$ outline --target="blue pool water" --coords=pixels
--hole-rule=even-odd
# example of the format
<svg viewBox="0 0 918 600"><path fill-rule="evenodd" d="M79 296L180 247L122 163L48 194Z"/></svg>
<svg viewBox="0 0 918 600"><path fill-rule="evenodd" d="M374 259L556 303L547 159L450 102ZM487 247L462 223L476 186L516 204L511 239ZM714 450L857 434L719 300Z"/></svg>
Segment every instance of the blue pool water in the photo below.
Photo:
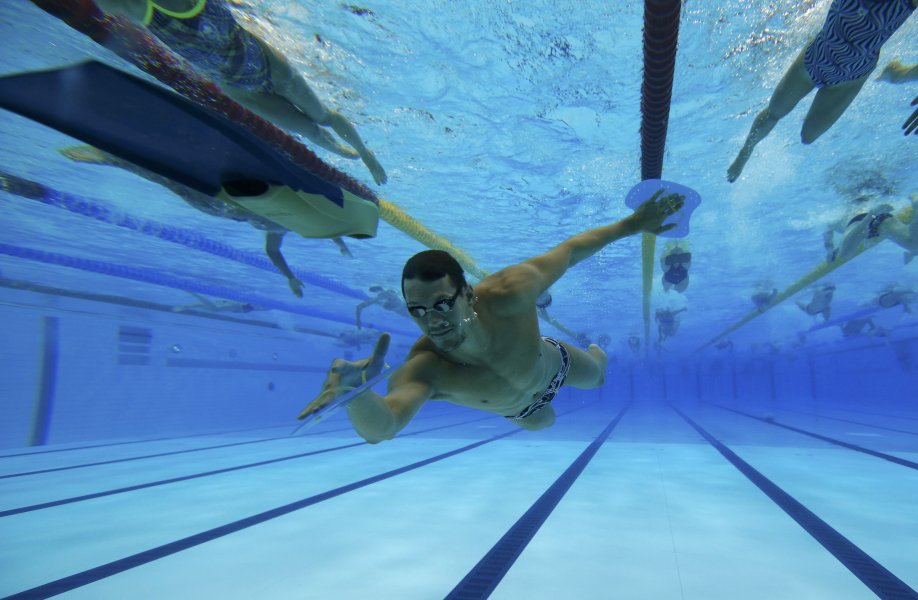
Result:
<svg viewBox="0 0 918 600"><path fill-rule="evenodd" d="M550 429L526 432L496 415L431 401L395 440L371 446L354 433L343 410L296 432L296 415L318 392L332 359L367 357L380 331L393 333L388 363L401 365L419 333L407 316L370 304L355 329L355 310L376 285L397 290L402 265L425 246L383 221L372 240L345 239L351 257L330 240L287 236L282 252L305 286L298 299L264 256L262 231L192 209L168 189L116 167L79 163L59 151L83 142L0 109L0 173L45 185L45 202L0 190L0 598L416 598L841 599L918 597L918 319L905 307L876 305L885 290L918 290L918 264L885 240L811 285L834 284L829 321L800 310L815 294L809 284L759 315L750 297L758 290L786 291L825 261L824 233L835 223L884 202L901 212L918 192L918 137L900 134L918 85L870 80L836 125L812 146L799 143L810 95L759 144L738 182L727 183L726 171L783 73L824 21L830 1L701 1L684 4L662 176L695 188L704 200L691 220L689 286L683 293L663 290L660 258L668 240L657 239L651 292L643 293L640 237L621 239L573 268L552 287L553 302L541 331L571 344L603 339L610 359L604 387L591 391L564 387L553 403L559 419ZM318 149L321 159L363 182L491 272L540 254L574 234L626 217L625 195L641 178L642 2L370 2L361 4L240 0L232 3L239 20L283 51L325 102L351 119L390 175L386 186L375 186L365 166ZM96 59L138 74L134 67L25 0L0 3L0 76ZM884 46L879 63L918 63L918 18L913 16ZM676 334L658 345L657 309L681 310ZM846 336L840 326L856 317L871 317L874 330ZM644 301L651 309L645 338Z"/></svg>

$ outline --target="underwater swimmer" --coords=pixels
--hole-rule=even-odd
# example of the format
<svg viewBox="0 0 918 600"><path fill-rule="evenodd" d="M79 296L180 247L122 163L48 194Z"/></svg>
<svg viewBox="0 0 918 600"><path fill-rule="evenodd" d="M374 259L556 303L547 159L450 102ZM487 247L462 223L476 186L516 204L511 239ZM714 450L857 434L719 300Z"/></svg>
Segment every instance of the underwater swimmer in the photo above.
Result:
<svg viewBox="0 0 918 600"><path fill-rule="evenodd" d="M619 239L642 232L660 234L676 224L663 225L663 220L681 210L685 198L675 194L662 197L662 189L621 221L581 233L542 254L489 276L473 287L467 283L461 266L450 254L436 249L422 252L407 260L402 273L402 292L410 315L423 334L414 344L405 363L392 374L384 397L370 390L359 395L347 405L348 415L357 433L371 444L394 438L428 400L440 400L500 415L526 430L539 430L553 425L556 413L550 403L562 384L587 390L603 385L608 357L598 345L592 345L586 350L540 335L536 300L570 268ZM389 334L382 334L371 357L354 362L335 359L320 394L300 413L299 419L319 412L342 394L381 374L390 340Z"/></svg>
<svg viewBox="0 0 918 600"><path fill-rule="evenodd" d="M225 93L244 106L280 127L299 133L318 145L346 158L361 158L379 186L387 182L386 173L372 152L367 149L355 128L343 115L324 106L307 82L284 57L262 39L248 31L238 23L224 0L95 0L96 4L109 15L124 17L143 26L174 52L220 84ZM330 128L353 148L340 144L325 129Z"/></svg>
<svg viewBox="0 0 918 600"><path fill-rule="evenodd" d="M912 193L910 197L910 206L896 215L892 213L893 207L885 203L852 219L840 244L837 256L838 260L847 260L853 257L859 250L876 244L884 239L890 240L905 250L905 262L909 263L918 252L918 193Z"/></svg>
<svg viewBox="0 0 918 600"><path fill-rule="evenodd" d="M281 251L282 241L288 230L275 223L239 207L229 204L122 159L91 146L75 146L59 149L61 154L77 162L121 168L136 175L166 188L178 196L190 206L200 211L213 216L248 223L253 227L265 232L265 252L272 263L287 280L291 290L298 298L303 296L303 284L295 275L287 263ZM352 257L350 250L341 238L332 238L342 255Z"/></svg>

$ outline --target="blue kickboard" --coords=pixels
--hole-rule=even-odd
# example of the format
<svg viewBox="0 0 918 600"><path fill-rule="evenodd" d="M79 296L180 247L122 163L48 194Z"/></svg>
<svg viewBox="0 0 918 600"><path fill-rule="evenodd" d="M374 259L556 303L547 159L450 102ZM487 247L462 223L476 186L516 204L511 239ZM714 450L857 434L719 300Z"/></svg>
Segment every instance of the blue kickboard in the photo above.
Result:
<svg viewBox="0 0 918 600"><path fill-rule="evenodd" d="M159 85L97 61L92 60L56 69L0 76L0 107L37 121L105 151L210 196L216 195L224 182L251 180L288 186L292 189L323 196L336 205L344 206L343 194L340 188L310 173L244 127Z"/></svg>
<svg viewBox="0 0 918 600"><path fill-rule="evenodd" d="M677 223L676 227L660 234L659 237L678 238L686 237L689 232L689 222L693 212L701 203L701 197L697 192L686 186L673 182L657 179L649 179L641 182L633 187L626 196L625 203L629 208L635 209L650 198L662 187L665 195L676 193L685 196L683 208L666 219L663 224Z"/></svg>

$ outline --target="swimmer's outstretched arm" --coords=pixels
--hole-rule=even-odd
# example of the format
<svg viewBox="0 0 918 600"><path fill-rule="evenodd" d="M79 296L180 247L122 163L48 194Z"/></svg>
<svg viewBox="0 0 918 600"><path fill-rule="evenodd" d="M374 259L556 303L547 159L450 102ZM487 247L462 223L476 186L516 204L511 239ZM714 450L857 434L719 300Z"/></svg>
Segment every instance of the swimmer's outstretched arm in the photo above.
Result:
<svg viewBox="0 0 918 600"><path fill-rule="evenodd" d="M507 268L497 274L516 285L522 293L521 299L533 302L565 273L570 268L583 260L592 256L607 245L625 237L641 232L658 234L673 228L676 224L663 225L663 220L683 208L684 197L677 194L662 196L662 188L648 200L639 206L631 215L615 223L583 232L568 239L547 252L524 262Z"/></svg>
<svg viewBox="0 0 918 600"><path fill-rule="evenodd" d="M387 394L383 397L370 389L353 400L347 405L348 416L356 432L369 443L374 444L391 439L408 424L424 403L433 396L431 369L435 358L427 352L409 358L407 362L395 372L389 380ZM385 366L385 357L391 338L387 332L379 337L372 356L359 361L348 361L336 359L328 373L321 393L300 414L298 418L302 419L322 409L336 398L378 375Z"/></svg>

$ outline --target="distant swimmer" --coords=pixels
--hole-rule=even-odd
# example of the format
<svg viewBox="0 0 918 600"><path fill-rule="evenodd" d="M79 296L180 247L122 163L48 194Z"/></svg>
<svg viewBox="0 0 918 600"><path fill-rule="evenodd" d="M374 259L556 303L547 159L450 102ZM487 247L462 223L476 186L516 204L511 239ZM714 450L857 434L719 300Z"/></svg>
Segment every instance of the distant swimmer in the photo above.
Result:
<svg viewBox="0 0 918 600"><path fill-rule="evenodd" d="M604 333L597 336L597 345L604 350L607 350L611 342L611 335Z"/></svg>
<svg viewBox="0 0 918 600"><path fill-rule="evenodd" d="M896 84L909 82L918 81L918 64L906 65L897 59L893 59L888 63L877 77L877 80Z"/></svg>
<svg viewBox="0 0 918 600"><path fill-rule="evenodd" d="M655 317L658 327L658 344L661 345L668 339L674 336L678 330L680 323L679 319L676 318L678 314L687 311L686 307L677 310L669 309L656 309Z"/></svg>
<svg viewBox="0 0 918 600"><path fill-rule="evenodd" d="M851 220L838 249L838 259L845 260L851 258L860 250L887 239L895 243L905 250L904 263L909 263L918 252L918 192L910 195L910 206L897 215L892 214L893 209L891 205L885 204L858 215Z"/></svg>
<svg viewBox="0 0 918 600"><path fill-rule="evenodd" d="M378 336L378 332L374 330L353 328L339 332L336 336L337 341L340 346L347 348L353 348L359 350L365 345L372 346L376 341Z"/></svg>
<svg viewBox="0 0 918 600"><path fill-rule="evenodd" d="M893 308L900 305L906 313L912 314L911 304L918 302L918 294L910 288L895 284L889 286L880 292L875 301L876 305L881 308L886 309Z"/></svg>
<svg viewBox="0 0 918 600"><path fill-rule="evenodd" d="M755 289L750 298L755 307L758 311L763 312L770 307L773 300L778 294L778 290L773 285L771 281L760 281L756 283Z"/></svg>
<svg viewBox="0 0 918 600"><path fill-rule="evenodd" d="M302 75L274 48L238 23L226 0L95 0L98 6L111 16L122 16L144 27L162 43L219 84L225 93L244 106L280 127L303 135L319 146L347 158L361 158L379 186L387 181L386 173L372 152L367 148L353 125L341 114L325 106ZM326 129L332 130L352 148L341 145Z"/></svg>
<svg viewBox="0 0 918 600"><path fill-rule="evenodd" d="M812 299L807 303L797 301L798 307L809 315L813 316L822 315L824 322L828 321L831 315L831 305L836 287L832 284L822 284L814 289Z"/></svg>
<svg viewBox="0 0 918 600"><path fill-rule="evenodd" d="M730 340L722 340L715 344L715 349L724 351L733 352L734 348L734 343Z"/></svg>
<svg viewBox="0 0 918 600"><path fill-rule="evenodd" d="M293 273L281 252L281 246L287 230L279 225L235 205L231 205L124 160L90 146L75 146L59 150L61 154L77 162L116 167L123 169L168 189L192 207L213 216L247 223L259 230L265 231L265 252L272 263L287 279L291 291L298 297L303 297L302 283ZM343 255L352 256L343 240L335 237L334 241Z"/></svg>
<svg viewBox="0 0 918 600"><path fill-rule="evenodd" d="M428 400L440 400L502 416L515 425L531 431L550 427L556 419L552 401L563 384L588 390L603 385L608 357L595 343L584 351L573 345L540 335L536 300L571 268L617 240L642 232L661 234L675 225L662 223L681 209L685 198L674 194L661 197L662 189L623 220L573 236L545 253L491 274L473 287L467 282L461 265L447 252L431 249L412 256L403 267L401 286L409 314L423 333L411 349L404 365L392 372L385 397L366 389L347 404L348 415L357 433L371 444L394 438ZM340 396L381 374L390 341L389 334L381 335L371 357L354 362L335 359L320 393L299 415L301 419L319 412Z"/></svg>
<svg viewBox="0 0 918 600"><path fill-rule="evenodd" d="M641 348L641 338L637 335L632 334L628 337L627 342L629 348L634 356L640 356Z"/></svg>
<svg viewBox="0 0 918 600"><path fill-rule="evenodd" d="M583 332L575 332L568 328L549 314L548 307L553 303L553 298L547 290L539 295L536 301L536 305L539 317L557 329L576 341L579 347L586 348L591 344L589 337Z"/></svg>
<svg viewBox="0 0 918 600"><path fill-rule="evenodd" d="M834 0L829 8L825 23L816 36L797 57L778 84L766 108L758 114L737 157L728 169L727 180L733 182L739 178L756 145L770 133L779 120L791 112L797 104L815 88L818 90L803 124L801 136L803 144L811 144L832 127L855 98L877 65L881 47L911 15L918 4L918 0Z"/></svg>
<svg viewBox="0 0 918 600"><path fill-rule="evenodd" d="M660 258L660 264L663 271L662 284L665 291L673 289L681 293L687 289L689 282L689 275L688 270L691 264L692 254L688 249L687 242L682 241L668 242Z"/></svg>
<svg viewBox="0 0 918 600"><path fill-rule="evenodd" d="M263 310L249 303L218 299L211 299L201 294L190 292L199 302L191 304L176 306L172 308L172 312L182 313L192 311L203 311L217 313L246 313L253 312L257 310Z"/></svg>
<svg viewBox="0 0 918 600"><path fill-rule="evenodd" d="M356 325L357 329L362 329L361 316L362 311L370 306L377 305L384 309L406 317L408 313L404 303L398 292L395 290L376 285L369 287L369 292L375 295L357 305L356 310Z"/></svg>
<svg viewBox="0 0 918 600"><path fill-rule="evenodd" d="M870 334L878 328L870 317L864 317L851 319L838 325L841 330L843 337L848 338L862 336Z"/></svg>

